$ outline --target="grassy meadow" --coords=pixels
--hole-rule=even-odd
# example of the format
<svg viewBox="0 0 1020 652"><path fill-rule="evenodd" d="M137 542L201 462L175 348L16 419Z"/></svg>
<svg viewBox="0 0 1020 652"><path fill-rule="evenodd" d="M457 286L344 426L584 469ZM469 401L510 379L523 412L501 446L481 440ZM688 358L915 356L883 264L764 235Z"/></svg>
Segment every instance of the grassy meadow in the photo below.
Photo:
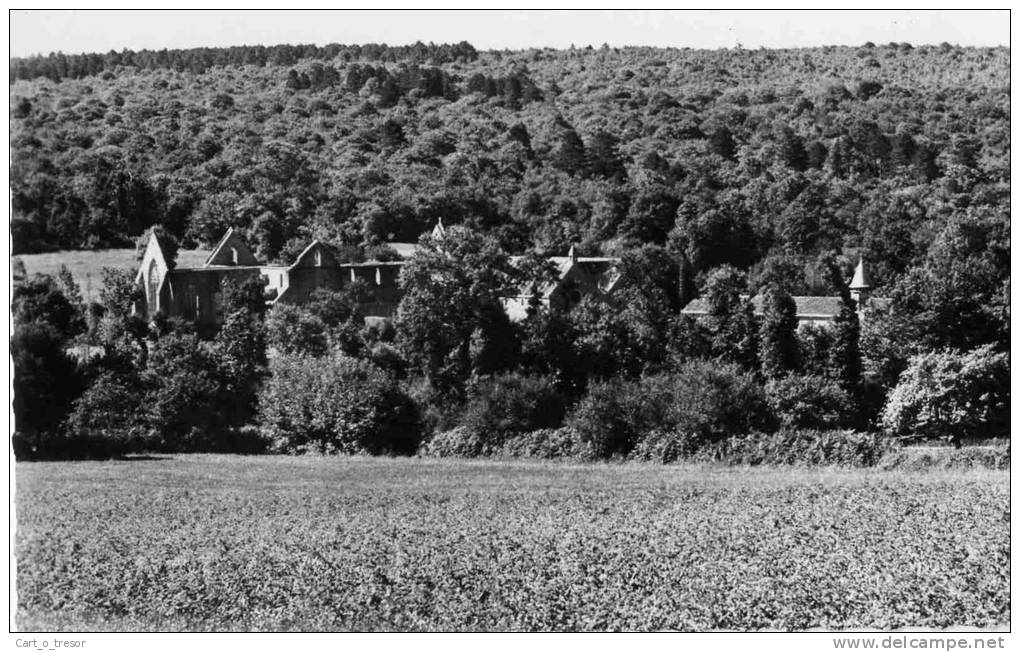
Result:
<svg viewBox="0 0 1020 652"><path fill-rule="evenodd" d="M26 275L44 274L56 277L62 265L66 265L80 289L84 299L88 301L99 301L99 295L103 288L102 269L106 267L136 271L139 266L135 249L131 248L78 251L61 251L48 253L24 254L12 258L20 258L24 264ZM181 267L200 266L211 252L204 250L180 250L178 254L177 262Z"/></svg>
<svg viewBox="0 0 1020 652"><path fill-rule="evenodd" d="M948 627L1000 627L1009 621L1009 473L984 469L927 472L613 464L603 465L405 459L189 455L107 462L19 463L16 468L18 625L22 630L669 630Z"/></svg>

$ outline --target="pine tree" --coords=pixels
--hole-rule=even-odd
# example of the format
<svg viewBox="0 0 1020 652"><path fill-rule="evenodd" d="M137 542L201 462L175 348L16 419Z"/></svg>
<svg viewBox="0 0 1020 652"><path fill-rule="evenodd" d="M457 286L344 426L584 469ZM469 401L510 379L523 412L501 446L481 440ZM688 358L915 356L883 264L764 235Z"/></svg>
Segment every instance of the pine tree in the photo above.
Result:
<svg viewBox="0 0 1020 652"><path fill-rule="evenodd" d="M259 279L250 279L242 283L226 282L223 288L223 305L224 321L214 343L217 356L222 388L221 415L228 426L241 426L255 414L257 392L267 365L266 346L266 336L264 320L265 305L262 285Z"/></svg>
<svg viewBox="0 0 1020 652"><path fill-rule="evenodd" d="M860 327L857 313L851 303L844 303L840 311L833 320L834 341L830 350L830 365L837 377L836 379L844 389L854 395L859 389L861 378L861 358L859 342L860 336Z"/></svg>
<svg viewBox="0 0 1020 652"><path fill-rule="evenodd" d="M906 132L900 131L895 134L891 141L890 163L897 168L904 168L910 166L916 151L916 145L910 134Z"/></svg>
<svg viewBox="0 0 1020 652"><path fill-rule="evenodd" d="M763 374L769 378L777 378L798 368L799 362L799 354L796 334L797 322L795 302L789 294L776 285L771 285L764 291L759 342L759 355Z"/></svg>
<svg viewBox="0 0 1020 652"><path fill-rule="evenodd" d="M736 151L736 143L730 130L725 126L717 129L709 136L709 144L712 151L722 157L730 160L734 159Z"/></svg>
<svg viewBox="0 0 1020 652"><path fill-rule="evenodd" d="M59 288L65 297L77 313L80 319L84 319L85 304L78 285L70 271L66 265L62 264L58 272L57 278Z"/></svg>
<svg viewBox="0 0 1020 652"><path fill-rule="evenodd" d="M594 175L610 178L621 179L626 175L626 170L618 151L619 141L615 136L603 130L599 130L591 137L588 149L588 169Z"/></svg>
<svg viewBox="0 0 1020 652"><path fill-rule="evenodd" d="M813 140L806 146L807 164L808 167L814 169L821 169L824 167L828 151L824 144L817 140Z"/></svg>
<svg viewBox="0 0 1020 652"><path fill-rule="evenodd" d="M784 125L779 131L777 135L777 139L779 148L783 161L791 168L798 171L802 171L807 168L808 160L808 155L801 137L790 128Z"/></svg>
<svg viewBox="0 0 1020 652"><path fill-rule="evenodd" d="M712 354L723 360L736 363L750 370L758 368L758 330L752 304L742 292L746 287L746 279L743 273L727 264L716 269L709 275L705 289L705 299L708 304L709 326Z"/></svg>
<svg viewBox="0 0 1020 652"><path fill-rule="evenodd" d="M568 127L561 131L558 144L553 154L553 165L569 174L583 174L586 170L586 155L584 143L573 128Z"/></svg>
<svg viewBox="0 0 1020 652"><path fill-rule="evenodd" d="M842 273L834 257L826 256L823 262L828 271L831 283L838 291L841 301L841 309L832 322L833 341L829 352L831 369L837 381L844 389L853 395L857 395L860 387L862 365L860 347L860 326L856 305L852 298Z"/></svg>

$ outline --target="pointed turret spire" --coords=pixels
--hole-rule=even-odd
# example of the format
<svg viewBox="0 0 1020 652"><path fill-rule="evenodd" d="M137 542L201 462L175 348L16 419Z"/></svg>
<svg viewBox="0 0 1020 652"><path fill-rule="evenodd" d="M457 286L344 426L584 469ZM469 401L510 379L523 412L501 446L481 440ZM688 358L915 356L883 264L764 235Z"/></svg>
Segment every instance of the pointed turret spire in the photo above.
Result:
<svg viewBox="0 0 1020 652"><path fill-rule="evenodd" d="M860 257L849 287L851 297L857 306L858 315L863 316L864 309L869 300L869 294L871 286L870 277L864 263L863 257Z"/></svg>
<svg viewBox="0 0 1020 652"><path fill-rule="evenodd" d="M442 239L445 235L445 228L442 222L442 218L440 217L437 222L431 234L433 239Z"/></svg>
<svg viewBox="0 0 1020 652"><path fill-rule="evenodd" d="M867 271L864 262L863 257L861 257L856 267L849 289L854 290L866 290L871 288L870 276Z"/></svg>

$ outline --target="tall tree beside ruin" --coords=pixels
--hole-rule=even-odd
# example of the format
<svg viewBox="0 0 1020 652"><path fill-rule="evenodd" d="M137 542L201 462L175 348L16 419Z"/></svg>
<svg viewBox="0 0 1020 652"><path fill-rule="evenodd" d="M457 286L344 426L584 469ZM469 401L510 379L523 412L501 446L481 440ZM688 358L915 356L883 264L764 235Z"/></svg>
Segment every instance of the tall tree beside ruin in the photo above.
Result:
<svg viewBox="0 0 1020 652"><path fill-rule="evenodd" d="M255 415L257 391L266 371L267 362L266 353L265 304L261 279L255 278L241 283L223 282L223 323L214 343L222 377L221 393L223 397L221 408L223 417L229 426L241 426Z"/></svg>
<svg viewBox="0 0 1020 652"><path fill-rule="evenodd" d="M396 319L399 345L409 361L428 377L432 385L442 390L457 390L473 371L495 371L511 362L513 343L512 331L499 300L516 289L517 273L496 241L463 227L449 227L442 237L423 236L414 255L402 269L399 280L403 293Z"/></svg>
<svg viewBox="0 0 1020 652"><path fill-rule="evenodd" d="M852 298L839 266L833 256L824 256L823 262L828 271L831 284L838 291L841 301L841 308L833 320L833 342L829 351L830 359L830 367L836 379L844 389L852 394L857 393L860 388L862 365L860 346L860 325L856 305Z"/></svg>
<svg viewBox="0 0 1020 652"><path fill-rule="evenodd" d="M727 264L712 271L706 282L705 297L708 304L709 328L711 335L711 347L713 355L721 359L739 364L747 369L756 369L758 365L757 348L758 330L752 304L746 295L746 275Z"/></svg>
<svg viewBox="0 0 1020 652"><path fill-rule="evenodd" d="M796 332L797 325L796 304L790 295L780 287L771 284L763 293L763 303L759 337L759 355L763 374L770 378L777 378L797 369L799 360Z"/></svg>

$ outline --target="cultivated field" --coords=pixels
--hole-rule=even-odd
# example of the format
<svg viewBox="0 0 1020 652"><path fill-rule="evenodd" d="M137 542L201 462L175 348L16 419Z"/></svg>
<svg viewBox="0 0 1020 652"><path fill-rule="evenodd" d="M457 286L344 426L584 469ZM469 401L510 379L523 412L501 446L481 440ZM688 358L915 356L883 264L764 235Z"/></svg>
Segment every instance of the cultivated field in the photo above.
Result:
<svg viewBox="0 0 1020 652"><path fill-rule="evenodd" d="M1009 475L1006 471L905 472L472 462L405 459L179 456L139 461L18 464L17 469L18 624L21 629L378 630L683 630L1003 626L1009 619Z"/></svg>

